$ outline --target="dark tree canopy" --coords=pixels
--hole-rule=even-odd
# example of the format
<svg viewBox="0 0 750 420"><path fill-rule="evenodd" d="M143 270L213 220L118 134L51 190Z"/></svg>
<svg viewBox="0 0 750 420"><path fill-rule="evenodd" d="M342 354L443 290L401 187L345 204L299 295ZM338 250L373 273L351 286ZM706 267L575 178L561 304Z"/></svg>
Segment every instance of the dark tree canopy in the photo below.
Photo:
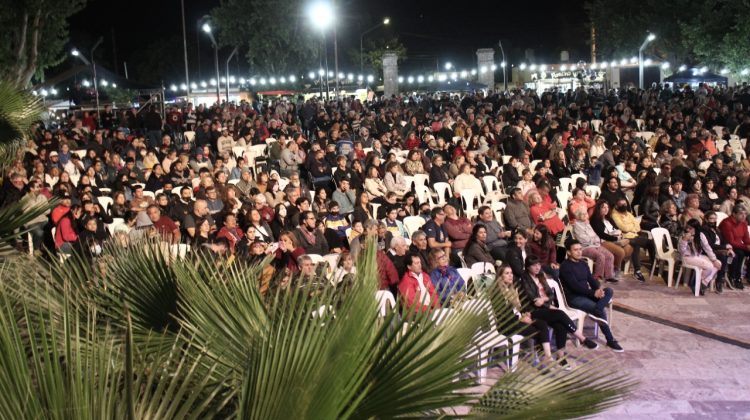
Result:
<svg viewBox="0 0 750 420"><path fill-rule="evenodd" d="M246 57L253 73L272 74L297 71L318 62L318 52L321 40L319 31L311 26L305 13L306 3L301 0L226 0L211 13L218 31L218 42L224 46L236 46L247 52Z"/></svg>
<svg viewBox="0 0 750 420"><path fill-rule="evenodd" d="M61 62L65 56L64 46L68 41L68 18L82 9L88 0L0 0L0 25L3 29L0 33L0 73L4 79L21 88L27 87L34 76L41 77L44 70Z"/></svg>

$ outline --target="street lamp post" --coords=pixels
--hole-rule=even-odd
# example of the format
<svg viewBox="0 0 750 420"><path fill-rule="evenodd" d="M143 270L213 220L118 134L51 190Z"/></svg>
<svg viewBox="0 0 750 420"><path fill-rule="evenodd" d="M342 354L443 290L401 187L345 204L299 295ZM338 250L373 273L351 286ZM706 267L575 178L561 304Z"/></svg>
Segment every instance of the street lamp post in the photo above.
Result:
<svg viewBox="0 0 750 420"><path fill-rule="evenodd" d="M216 86L217 104L220 104L220 76L218 54L218 45L213 35L211 26L208 22L204 16L204 22L201 27L203 31L208 35L212 43L214 50L214 55L216 78Z"/></svg>
<svg viewBox="0 0 750 420"><path fill-rule="evenodd" d="M94 57L94 51L101 45L103 41L103 37L100 37L96 43L95 43L90 52L90 61L84 56L80 53L80 51L74 48L71 52L72 55L82 60L87 66L91 66L92 70L93 83L94 87L96 108L97 122L99 124L101 123L101 119L99 113L100 104L99 100L98 83L97 78L96 67Z"/></svg>
<svg viewBox="0 0 750 420"><path fill-rule="evenodd" d="M390 20L387 16L383 21L372 27L363 32L360 37L360 74L364 74L363 67L363 39L366 34L384 25L388 25L390 22Z"/></svg>
<svg viewBox="0 0 750 420"><path fill-rule="evenodd" d="M329 88L328 83L328 79L329 75L327 61L327 45L325 42L325 30L333 24L334 16L333 8L331 4L325 1L320 1L312 5L309 11L310 18L313 25L320 29L323 37L326 66L326 86L327 90L326 95L328 99L328 92ZM338 60L337 51L335 51L335 63L337 94L338 96ZM334 48L336 49L337 45L335 37L337 36L334 30Z"/></svg>
<svg viewBox="0 0 750 420"><path fill-rule="evenodd" d="M503 75L504 90L506 93L508 89L507 87L506 66L506 59L501 41L499 41L498 44L501 51L502 56L502 60L501 67L502 65Z"/></svg>
<svg viewBox="0 0 750 420"><path fill-rule="evenodd" d="M225 89L226 95L226 102L229 103L229 85L230 81L229 68L229 63L233 57L238 51L238 47L235 47L231 53L229 57L226 62L226 80ZM218 86L218 81L217 84Z"/></svg>
<svg viewBox="0 0 750 420"><path fill-rule="evenodd" d="M190 102L190 82L188 68L188 56L187 49L186 32L185 15L184 0L181 0L181 15L182 19L183 39L184 60L185 72L185 82L187 87L186 90L186 96L187 102Z"/></svg>
<svg viewBox="0 0 750 420"><path fill-rule="evenodd" d="M639 89L644 89L644 74L643 51L647 45L657 37L653 33L649 33L649 34L642 44L639 49L639 54L638 58L639 62Z"/></svg>

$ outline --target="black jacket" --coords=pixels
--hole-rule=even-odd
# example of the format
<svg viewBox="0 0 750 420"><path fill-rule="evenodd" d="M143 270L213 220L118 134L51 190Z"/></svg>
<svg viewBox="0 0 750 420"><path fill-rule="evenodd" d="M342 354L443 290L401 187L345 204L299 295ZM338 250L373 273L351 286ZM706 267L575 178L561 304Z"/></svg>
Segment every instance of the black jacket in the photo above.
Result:
<svg viewBox="0 0 750 420"><path fill-rule="evenodd" d="M524 273L516 280L517 288L522 296L521 298L526 310L532 310L537 307L533 304L534 299L541 297L535 281L529 273L524 271ZM549 300L542 306L548 308L554 301L556 297L553 291L549 286L546 280L541 280L540 282Z"/></svg>
<svg viewBox="0 0 750 420"><path fill-rule="evenodd" d="M506 261L504 262L510 266L516 279L520 278L524 274L525 270L524 261L521 250L515 245L513 245L508 247L505 257ZM527 256L531 254L531 249L527 246L525 250Z"/></svg>

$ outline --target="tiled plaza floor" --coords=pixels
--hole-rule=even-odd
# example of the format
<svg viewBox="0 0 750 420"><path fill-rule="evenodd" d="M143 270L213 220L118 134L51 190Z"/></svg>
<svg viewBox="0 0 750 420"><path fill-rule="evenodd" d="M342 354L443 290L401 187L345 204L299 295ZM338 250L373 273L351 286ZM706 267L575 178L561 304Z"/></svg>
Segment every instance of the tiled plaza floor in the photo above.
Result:
<svg viewBox="0 0 750 420"><path fill-rule="evenodd" d="M633 316L615 310L613 322L614 333L626 350L623 354L612 355L640 383L634 394L623 404L595 417L605 419L649 420L666 419L750 419L750 350ZM668 289L662 279L656 276L643 286L630 277L611 287L615 290L615 301L634 309L679 323L690 324L750 343L750 291L726 291L720 295L710 292L701 297L694 297L686 286Z"/></svg>

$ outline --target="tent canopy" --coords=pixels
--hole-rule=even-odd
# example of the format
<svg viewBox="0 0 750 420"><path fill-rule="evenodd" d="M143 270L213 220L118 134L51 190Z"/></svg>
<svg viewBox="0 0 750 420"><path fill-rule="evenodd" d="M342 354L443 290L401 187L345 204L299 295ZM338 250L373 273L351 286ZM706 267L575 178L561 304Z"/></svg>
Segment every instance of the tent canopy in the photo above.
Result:
<svg viewBox="0 0 750 420"><path fill-rule="evenodd" d="M686 70L674 74L664 79L664 82L667 82L679 84L688 84L709 83L728 84L728 78L723 76L708 72L699 73L701 72L694 72L691 70Z"/></svg>

